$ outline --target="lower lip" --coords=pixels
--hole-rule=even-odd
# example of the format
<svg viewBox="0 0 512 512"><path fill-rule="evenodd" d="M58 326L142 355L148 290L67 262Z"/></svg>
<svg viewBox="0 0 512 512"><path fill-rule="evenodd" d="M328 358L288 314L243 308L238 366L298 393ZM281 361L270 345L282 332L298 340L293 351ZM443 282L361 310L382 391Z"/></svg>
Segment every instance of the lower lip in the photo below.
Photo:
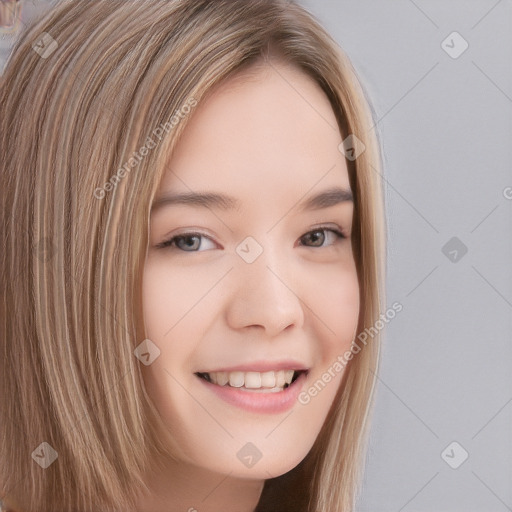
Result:
<svg viewBox="0 0 512 512"><path fill-rule="evenodd" d="M297 379L283 391L266 393L262 392L258 393L243 390L229 386L220 386L212 383L200 377L197 377L203 384L220 398L230 404L250 412L272 414L281 413L290 409L295 404L307 378L307 373L301 373Z"/></svg>

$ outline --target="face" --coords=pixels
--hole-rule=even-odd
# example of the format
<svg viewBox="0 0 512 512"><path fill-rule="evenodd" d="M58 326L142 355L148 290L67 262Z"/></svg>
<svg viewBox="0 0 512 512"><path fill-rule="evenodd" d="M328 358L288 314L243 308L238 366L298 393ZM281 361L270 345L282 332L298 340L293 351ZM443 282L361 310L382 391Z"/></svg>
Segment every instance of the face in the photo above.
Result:
<svg viewBox="0 0 512 512"><path fill-rule="evenodd" d="M359 315L359 288L351 241L353 205L345 156L337 149L342 139L328 98L314 81L297 69L276 63L266 66L249 79L234 78L222 85L214 94L196 106L159 187L151 214L149 246L143 276L143 309L147 336L161 351L152 364L142 365L145 387L175 441L178 460L203 468L246 478L271 478L291 470L306 456L321 429L342 380L343 370L333 371L334 362L351 346ZM316 383L319 390L306 404L297 398ZM284 379L296 376L297 380L288 385ZM321 375L330 370L330 381Z"/></svg>

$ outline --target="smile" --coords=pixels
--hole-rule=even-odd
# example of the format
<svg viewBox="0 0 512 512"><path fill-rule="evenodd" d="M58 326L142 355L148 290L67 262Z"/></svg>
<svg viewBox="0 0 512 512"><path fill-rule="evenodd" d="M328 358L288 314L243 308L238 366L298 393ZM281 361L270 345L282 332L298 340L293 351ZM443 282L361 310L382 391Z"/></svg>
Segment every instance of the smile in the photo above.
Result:
<svg viewBox="0 0 512 512"><path fill-rule="evenodd" d="M211 383L221 386L227 386L249 391L264 392L278 392L284 390L297 379L301 373L307 373L307 370L280 370L261 372L256 372L252 371L248 372L239 371L225 372L212 372L204 373L198 372L197 375Z"/></svg>
<svg viewBox="0 0 512 512"><path fill-rule="evenodd" d="M239 371L227 372L196 372L196 376L202 385L215 396L228 404L250 412L261 414L274 414L284 412L292 408L297 401L299 394L305 385L309 370L293 370L285 370L258 372L243 372ZM214 378L218 382L213 382Z"/></svg>

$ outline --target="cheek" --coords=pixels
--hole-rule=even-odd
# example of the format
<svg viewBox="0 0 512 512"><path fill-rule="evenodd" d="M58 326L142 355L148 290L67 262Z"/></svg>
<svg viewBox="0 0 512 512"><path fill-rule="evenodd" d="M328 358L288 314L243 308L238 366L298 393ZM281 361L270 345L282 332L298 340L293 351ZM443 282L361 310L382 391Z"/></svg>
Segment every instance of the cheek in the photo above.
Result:
<svg viewBox="0 0 512 512"><path fill-rule="evenodd" d="M360 293L357 275L355 268L349 269L326 272L318 282L324 283L322 288L317 287L309 292L307 304L310 308L311 318L317 327L315 331L315 367L310 376L309 381L299 396L299 411L302 411L301 425L316 437L319 432L336 397L346 369L346 364L342 363L344 355L350 348L355 335L359 317L360 305Z"/></svg>
<svg viewBox="0 0 512 512"><path fill-rule="evenodd" d="M205 303L211 303L210 296L217 287L218 283L229 268L224 265L207 264L191 266L184 265L180 266L171 262L164 254L155 256L145 263L142 287L142 297L144 320L147 336L168 341L175 338L177 332L187 332L190 339L194 339L193 332L200 331L202 325L206 325L212 315L216 313L215 307L205 308Z"/></svg>
<svg viewBox="0 0 512 512"><path fill-rule="evenodd" d="M176 376L176 369L185 367L194 349L194 340L199 335L197 330L201 327L199 320L194 313L194 306L201 291L199 285L194 281L198 278L181 271L169 270L169 266L157 261L150 261L145 264L142 286L142 296L143 312L146 337L154 343L160 350L160 354L150 365L141 367L143 372L146 389L158 408L162 410L163 404L172 407L170 397L175 398L179 395L169 391L176 383L171 376Z"/></svg>
<svg viewBox="0 0 512 512"><path fill-rule="evenodd" d="M327 269L316 281L316 285L308 290L305 300L311 311L311 317L316 319L316 323L324 335L317 337L319 353L322 357L322 364L329 364L349 347L355 334L359 317L360 305L360 295L359 284L355 265L348 265L343 267Z"/></svg>
<svg viewBox="0 0 512 512"><path fill-rule="evenodd" d="M347 335L351 339L356 328L359 316L360 306L359 284L355 271L344 275L339 279L337 287L335 282L328 290L325 299L326 322L332 325L332 329L336 334L336 338L341 342L347 340Z"/></svg>
<svg viewBox="0 0 512 512"><path fill-rule="evenodd" d="M175 270L170 271L162 260L146 263L144 270L142 293L143 310L147 336L151 338L162 339L170 336L175 327L197 299L198 289L198 276L193 274Z"/></svg>
<svg viewBox="0 0 512 512"><path fill-rule="evenodd" d="M211 277L206 282L198 272L194 273L183 269L178 269L166 263L164 258L155 258L145 264L142 286L142 304L146 337L156 344L160 350L160 354L155 362L145 368L145 375L151 375L152 380L161 379L164 369L174 373L175 368L183 367L187 362L196 345L195 341L200 338L203 329L203 325L207 320L201 307L201 303Z"/></svg>
<svg viewBox="0 0 512 512"><path fill-rule="evenodd" d="M188 370L201 342L207 333L212 321L218 315L214 293L209 293L214 287L225 269L211 269L206 265L200 270L185 267L179 268L166 262L164 258L155 258L145 263L142 285L142 294L143 312L146 335L160 350L160 354L150 365L142 367L146 389L162 414L171 418L177 409L190 398L183 391L183 386L188 387L191 380L196 378Z"/></svg>

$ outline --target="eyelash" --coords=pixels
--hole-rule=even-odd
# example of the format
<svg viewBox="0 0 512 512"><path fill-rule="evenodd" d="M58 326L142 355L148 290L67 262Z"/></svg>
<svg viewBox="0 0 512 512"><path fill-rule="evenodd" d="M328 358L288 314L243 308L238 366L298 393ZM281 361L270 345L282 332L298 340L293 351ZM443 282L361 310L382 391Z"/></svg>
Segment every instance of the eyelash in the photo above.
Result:
<svg viewBox="0 0 512 512"><path fill-rule="evenodd" d="M207 238L211 240L211 238L204 234L199 232L184 232L174 236L168 240L162 242L156 245L157 249L171 248L177 239L191 237L195 236ZM343 231L339 230L329 227L324 226L320 226L306 233L299 238L301 239L308 235L319 232L324 232L329 231L335 234L338 239L346 239L347 237ZM179 250L182 252L204 252L195 250L191 251L187 251L183 250L176 246L174 248ZM304 247L321 248L330 247L328 246L306 246Z"/></svg>

